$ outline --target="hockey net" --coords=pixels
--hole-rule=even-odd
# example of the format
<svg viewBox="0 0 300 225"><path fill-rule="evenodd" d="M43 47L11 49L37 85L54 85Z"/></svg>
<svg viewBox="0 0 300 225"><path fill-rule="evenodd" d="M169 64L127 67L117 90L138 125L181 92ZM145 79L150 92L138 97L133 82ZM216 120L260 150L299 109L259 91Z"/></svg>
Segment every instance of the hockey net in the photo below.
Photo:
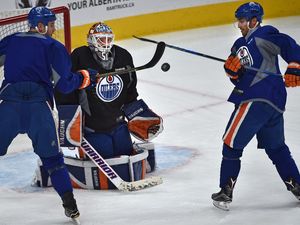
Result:
<svg viewBox="0 0 300 225"><path fill-rule="evenodd" d="M0 40L9 35L18 32L28 32L29 28L27 20L27 16L31 8L27 9L18 10L10 11L4 11L0 12ZM56 30L52 37L64 44L69 53L71 50L71 43L70 22L70 18L69 9L64 6L53 8L52 7L51 11L56 14L56 18L57 18L55 22ZM0 81L2 81L4 74L3 69L3 65L0 69Z"/></svg>

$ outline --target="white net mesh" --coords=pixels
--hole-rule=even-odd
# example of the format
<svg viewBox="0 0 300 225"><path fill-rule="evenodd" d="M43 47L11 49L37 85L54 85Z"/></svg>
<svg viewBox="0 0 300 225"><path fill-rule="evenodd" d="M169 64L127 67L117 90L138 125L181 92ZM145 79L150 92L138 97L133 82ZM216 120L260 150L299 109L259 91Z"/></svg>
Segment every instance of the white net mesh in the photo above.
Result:
<svg viewBox="0 0 300 225"><path fill-rule="evenodd" d="M18 9L10 11L1 11L0 14L0 19L11 17L19 15L28 14L28 13L30 10L30 8L26 9Z"/></svg>

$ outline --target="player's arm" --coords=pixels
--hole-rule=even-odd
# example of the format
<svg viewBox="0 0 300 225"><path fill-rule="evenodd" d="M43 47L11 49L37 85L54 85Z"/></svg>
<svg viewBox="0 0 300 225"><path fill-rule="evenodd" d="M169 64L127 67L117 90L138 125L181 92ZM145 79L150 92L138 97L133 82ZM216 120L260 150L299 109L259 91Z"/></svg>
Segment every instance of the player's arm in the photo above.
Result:
<svg viewBox="0 0 300 225"><path fill-rule="evenodd" d="M281 55L282 57L288 64L287 68L285 72L284 77L286 87L293 87L300 86L300 47L296 42L295 40L290 37L286 35L283 35L283 39L286 39L285 44L281 49Z"/></svg>
<svg viewBox="0 0 300 225"><path fill-rule="evenodd" d="M267 40L271 42L274 45L269 45L272 47L269 47L270 51L275 54L280 55L288 64L287 69L284 76L285 84L288 87L293 87L300 86L300 47L293 38L292 38L288 35L281 33L275 28L271 26L268 26L269 32L271 33L268 37L267 35Z"/></svg>
<svg viewBox="0 0 300 225"><path fill-rule="evenodd" d="M61 46L57 44L52 47L52 66L54 86L62 93L69 93L76 89L81 89L89 87L91 85L96 85L96 79L97 71L89 69L85 70L81 70L77 72L71 72L71 62L70 57L67 52L65 48Z"/></svg>
<svg viewBox="0 0 300 225"><path fill-rule="evenodd" d="M152 111L146 104L146 103L141 99L132 102L123 106L123 111L128 121L128 128L132 135L136 137L138 139L142 141L149 141L156 137L157 135L163 131L163 122L162 118Z"/></svg>

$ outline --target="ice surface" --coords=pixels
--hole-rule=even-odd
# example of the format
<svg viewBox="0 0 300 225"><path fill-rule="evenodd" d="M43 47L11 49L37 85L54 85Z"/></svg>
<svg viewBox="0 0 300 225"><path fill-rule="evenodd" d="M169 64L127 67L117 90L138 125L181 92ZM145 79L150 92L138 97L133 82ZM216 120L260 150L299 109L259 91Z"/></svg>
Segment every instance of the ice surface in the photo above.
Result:
<svg viewBox="0 0 300 225"><path fill-rule="evenodd" d="M298 225L300 204L285 188L274 167L262 150L256 149L256 139L246 147L242 160L242 169L234 193L234 199L229 212L221 211L213 206L210 197L213 192L218 191L218 185L222 143L221 138L234 105L225 101L232 90L232 85L224 74L222 63L171 49L166 49L164 56L157 66L151 69L138 72L138 88L140 95L154 111L163 117L165 130L154 142L157 147L158 170L154 173L163 177L165 183L153 188L131 193L124 193L117 191L98 191L74 190L81 213L81 224L86 225L162 225L166 224L179 225L251 225L258 224L287 225ZM0 158L0 225L66 225L72 223L64 216L60 200L52 189L40 189L29 187L35 164L36 157L32 152L32 147L26 135L19 135L10 147L8 155ZM167 43L222 58L226 58L233 41L241 34L231 25L221 26L148 36L148 38L165 41ZM296 162L300 165L300 106L299 102L300 88L288 89L288 101L285 116L286 141L290 148ZM155 48L153 44L132 39L116 43L126 48L132 53L136 67L144 64L152 57ZM282 32L291 35L297 42L300 38L299 16L278 19L266 20L264 24L272 24ZM161 72L160 67L166 61L172 66L168 72ZM284 73L286 64L281 61L282 73Z"/></svg>

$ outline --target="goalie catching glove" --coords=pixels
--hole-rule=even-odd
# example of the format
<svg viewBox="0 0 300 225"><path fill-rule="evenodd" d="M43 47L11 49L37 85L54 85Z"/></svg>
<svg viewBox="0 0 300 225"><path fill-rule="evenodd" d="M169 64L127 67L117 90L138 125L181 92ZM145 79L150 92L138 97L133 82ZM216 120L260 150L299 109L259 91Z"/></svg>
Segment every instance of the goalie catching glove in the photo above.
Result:
<svg viewBox="0 0 300 225"><path fill-rule="evenodd" d="M288 66L284 76L285 83L286 87L293 87L300 86L300 64L295 62L290 62Z"/></svg>
<svg viewBox="0 0 300 225"><path fill-rule="evenodd" d="M141 99L128 104L127 104L123 106L123 111L128 121L128 128L132 135L138 139L142 141L149 141L156 137L160 133L163 131L163 122L162 118L149 109L145 102Z"/></svg>

